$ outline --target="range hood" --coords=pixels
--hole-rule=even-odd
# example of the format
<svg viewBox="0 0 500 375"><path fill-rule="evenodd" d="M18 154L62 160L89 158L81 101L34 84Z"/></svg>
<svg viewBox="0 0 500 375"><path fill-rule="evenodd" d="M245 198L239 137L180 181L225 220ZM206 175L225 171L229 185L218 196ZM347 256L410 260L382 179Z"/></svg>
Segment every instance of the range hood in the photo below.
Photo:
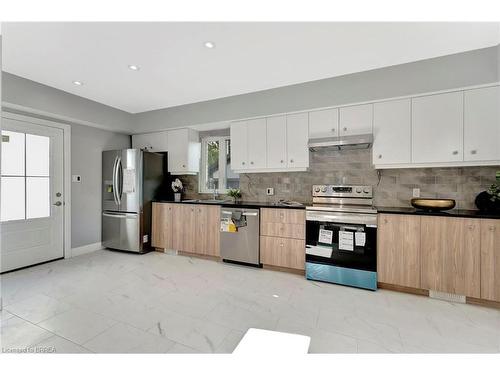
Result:
<svg viewBox="0 0 500 375"><path fill-rule="evenodd" d="M363 134L361 135L355 135L339 137L335 137L315 138L310 139L308 144L310 151L315 151L322 148L327 148L335 150L369 149L373 142L373 134Z"/></svg>

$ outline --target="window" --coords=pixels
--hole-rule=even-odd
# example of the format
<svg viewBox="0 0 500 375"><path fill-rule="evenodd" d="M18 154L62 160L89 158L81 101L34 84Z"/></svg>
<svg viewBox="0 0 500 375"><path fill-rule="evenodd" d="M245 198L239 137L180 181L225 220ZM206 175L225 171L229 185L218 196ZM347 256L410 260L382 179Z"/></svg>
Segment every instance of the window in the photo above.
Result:
<svg viewBox="0 0 500 375"><path fill-rule="evenodd" d="M49 179L50 141L49 137L10 131L2 131L1 186L1 208L0 217L1 221L23 220L50 216L50 183Z"/></svg>
<svg viewBox="0 0 500 375"><path fill-rule="evenodd" d="M239 174L234 173L231 169L230 144L230 138L227 136L221 136L217 137L207 137L202 139L202 148L201 169L199 183L199 193L212 193L215 188L220 193L226 193L229 188L239 188Z"/></svg>

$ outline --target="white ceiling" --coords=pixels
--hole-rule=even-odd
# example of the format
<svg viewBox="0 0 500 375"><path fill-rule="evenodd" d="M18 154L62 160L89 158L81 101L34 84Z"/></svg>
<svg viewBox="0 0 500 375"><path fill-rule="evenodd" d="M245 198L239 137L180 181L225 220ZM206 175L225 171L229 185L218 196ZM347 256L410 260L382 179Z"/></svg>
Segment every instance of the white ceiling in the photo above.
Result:
<svg viewBox="0 0 500 375"><path fill-rule="evenodd" d="M3 40L3 66L5 71L114 107L133 113L224 97L367 70L496 45L500 42L499 23L175 23L160 23L6 23L2 24ZM213 41L217 48L209 49L204 47L204 41ZM130 63L141 67L136 73L127 68ZM83 86L74 86L75 79L84 82Z"/></svg>

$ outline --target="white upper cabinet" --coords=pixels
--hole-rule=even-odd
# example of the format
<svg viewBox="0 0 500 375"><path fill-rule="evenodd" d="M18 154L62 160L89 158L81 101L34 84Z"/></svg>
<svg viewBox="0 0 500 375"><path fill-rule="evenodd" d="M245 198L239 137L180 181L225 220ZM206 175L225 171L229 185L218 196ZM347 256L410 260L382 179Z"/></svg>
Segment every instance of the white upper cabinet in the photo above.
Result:
<svg viewBox="0 0 500 375"><path fill-rule="evenodd" d="M287 164L288 168L309 168L309 159L308 138L309 134L308 123L308 113L290 114L286 116L287 124L286 139L287 137Z"/></svg>
<svg viewBox="0 0 500 375"><path fill-rule="evenodd" d="M319 138L332 137L339 136L339 111L337 107L332 109L328 109L309 112L309 138Z"/></svg>
<svg viewBox="0 0 500 375"><path fill-rule="evenodd" d="M267 168L286 168L287 162L287 150L286 127L286 116L267 117Z"/></svg>
<svg viewBox="0 0 500 375"><path fill-rule="evenodd" d="M411 162L411 99L403 99L392 101L382 102L374 104L373 113L373 132L374 140L372 150L373 154L373 164L402 164Z"/></svg>
<svg viewBox="0 0 500 375"><path fill-rule="evenodd" d="M359 105L340 108L339 120L340 136L344 136L366 134L372 134L373 114L373 104L365 104L363 105Z"/></svg>
<svg viewBox="0 0 500 375"><path fill-rule="evenodd" d="M500 160L500 87L490 87L465 91L464 96L464 161L479 161Z"/></svg>
<svg viewBox="0 0 500 375"><path fill-rule="evenodd" d="M266 134L267 132L266 119L264 118L249 120L246 122L247 132L247 138L248 142L247 146L248 150L248 169L259 169L266 168L267 160L267 153Z"/></svg>
<svg viewBox="0 0 500 375"><path fill-rule="evenodd" d="M430 163L457 162L463 160L463 97L464 93L462 91L449 93L412 98L412 163Z"/></svg>
<svg viewBox="0 0 500 375"><path fill-rule="evenodd" d="M246 121L239 121L237 122L233 122L230 127L231 151L231 162L233 170L243 170L248 169L248 149L247 126Z"/></svg>
<svg viewBox="0 0 500 375"><path fill-rule="evenodd" d="M132 135L132 148L145 149L149 151L158 152L164 152L168 150L168 131L161 131L163 132L158 132L142 134L138 134Z"/></svg>
<svg viewBox="0 0 500 375"><path fill-rule="evenodd" d="M175 175L188 174L195 174L199 172L201 145L199 141L199 136L198 132L192 129L178 129L169 131L168 132L168 169L170 173Z"/></svg>

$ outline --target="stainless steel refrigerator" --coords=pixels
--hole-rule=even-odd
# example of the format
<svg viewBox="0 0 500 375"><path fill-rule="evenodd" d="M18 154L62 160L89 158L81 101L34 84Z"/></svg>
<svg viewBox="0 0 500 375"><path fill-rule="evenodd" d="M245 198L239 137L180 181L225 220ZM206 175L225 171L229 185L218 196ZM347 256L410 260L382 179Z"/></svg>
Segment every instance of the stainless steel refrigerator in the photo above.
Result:
<svg viewBox="0 0 500 375"><path fill-rule="evenodd" d="M142 253L151 250L151 216L152 200L160 195L167 174L166 155L156 153L146 152L139 149L123 149L125 150L107 151L103 152L102 161L103 188L102 193L102 243L104 247L120 250Z"/></svg>

